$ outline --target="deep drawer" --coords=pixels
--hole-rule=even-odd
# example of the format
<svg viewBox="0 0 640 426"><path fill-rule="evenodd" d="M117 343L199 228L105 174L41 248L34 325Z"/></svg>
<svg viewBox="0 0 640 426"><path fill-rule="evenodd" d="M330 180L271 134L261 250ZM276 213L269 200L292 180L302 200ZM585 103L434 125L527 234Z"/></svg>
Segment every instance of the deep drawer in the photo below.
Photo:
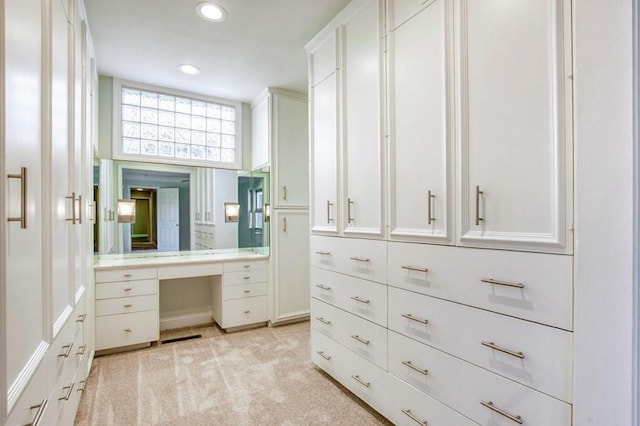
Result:
<svg viewBox="0 0 640 426"><path fill-rule="evenodd" d="M125 314L100 317L96 317L96 350L100 350L143 343L155 341L159 340L159 334L158 311L148 311Z"/></svg>

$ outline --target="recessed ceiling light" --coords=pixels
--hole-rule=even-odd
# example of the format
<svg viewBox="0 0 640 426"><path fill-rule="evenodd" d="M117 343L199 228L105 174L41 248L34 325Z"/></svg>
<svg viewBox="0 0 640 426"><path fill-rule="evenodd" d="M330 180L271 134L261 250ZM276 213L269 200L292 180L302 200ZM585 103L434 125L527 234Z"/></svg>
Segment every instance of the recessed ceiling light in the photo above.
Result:
<svg viewBox="0 0 640 426"><path fill-rule="evenodd" d="M225 20L227 16L225 9L218 5L210 2L202 2L197 5L196 8L199 15L203 18L210 21L217 22L221 22Z"/></svg>
<svg viewBox="0 0 640 426"><path fill-rule="evenodd" d="M188 64L182 64L178 66L178 69L182 72L189 75L196 75L200 73L200 68L194 65Z"/></svg>

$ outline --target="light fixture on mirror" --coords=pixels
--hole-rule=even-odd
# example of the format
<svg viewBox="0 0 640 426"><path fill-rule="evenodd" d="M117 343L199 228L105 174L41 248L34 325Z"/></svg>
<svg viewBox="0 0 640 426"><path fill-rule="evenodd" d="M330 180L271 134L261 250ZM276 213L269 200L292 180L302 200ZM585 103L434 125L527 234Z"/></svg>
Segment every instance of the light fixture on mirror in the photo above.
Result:
<svg viewBox="0 0 640 426"><path fill-rule="evenodd" d="M225 218L225 222L229 223L232 222L238 222L239 216L240 205L236 202L224 202Z"/></svg>
<svg viewBox="0 0 640 426"><path fill-rule="evenodd" d="M129 199L119 199L117 203L118 223L134 223L136 216L136 204L135 200Z"/></svg>
<svg viewBox="0 0 640 426"><path fill-rule="evenodd" d="M224 8L214 3L210 2L200 2L196 7L197 12L203 19L214 22L222 22L227 18L227 14Z"/></svg>
<svg viewBox="0 0 640 426"><path fill-rule="evenodd" d="M265 203L264 208L265 212L265 216L264 221L266 222L270 222L271 211L269 203Z"/></svg>

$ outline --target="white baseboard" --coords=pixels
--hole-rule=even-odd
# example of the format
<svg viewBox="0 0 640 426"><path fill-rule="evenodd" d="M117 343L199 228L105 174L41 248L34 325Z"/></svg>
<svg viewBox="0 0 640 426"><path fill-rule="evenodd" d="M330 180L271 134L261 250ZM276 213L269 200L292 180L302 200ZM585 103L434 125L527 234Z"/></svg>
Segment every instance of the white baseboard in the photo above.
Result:
<svg viewBox="0 0 640 426"><path fill-rule="evenodd" d="M175 316L162 318L160 320L160 330L166 330L187 327L213 323L211 310L207 312L205 312Z"/></svg>

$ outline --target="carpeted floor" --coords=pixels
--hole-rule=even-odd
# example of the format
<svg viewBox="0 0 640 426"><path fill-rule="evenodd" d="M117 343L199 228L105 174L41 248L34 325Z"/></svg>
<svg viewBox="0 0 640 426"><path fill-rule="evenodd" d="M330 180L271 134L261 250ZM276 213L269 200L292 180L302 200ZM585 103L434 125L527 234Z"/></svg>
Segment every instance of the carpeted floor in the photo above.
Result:
<svg viewBox="0 0 640 426"><path fill-rule="evenodd" d="M210 326L162 332L161 340L201 333L202 338L158 345L149 348L95 358L77 414L75 425L282 425L288 426L325 424L338 425L386 425L391 424L327 375L314 367L309 358L309 323L305 322L278 327L266 327L227 334L216 326Z"/></svg>

